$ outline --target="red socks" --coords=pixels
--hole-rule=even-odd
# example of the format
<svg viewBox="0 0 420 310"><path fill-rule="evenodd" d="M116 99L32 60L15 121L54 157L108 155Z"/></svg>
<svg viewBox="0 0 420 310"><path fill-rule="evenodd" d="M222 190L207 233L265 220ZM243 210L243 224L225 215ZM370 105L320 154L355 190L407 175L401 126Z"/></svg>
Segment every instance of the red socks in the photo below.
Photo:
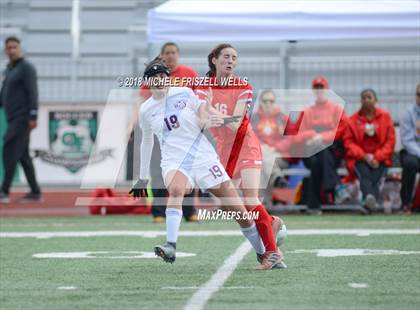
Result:
<svg viewBox="0 0 420 310"><path fill-rule="evenodd" d="M267 251L277 251L277 247L275 237L272 230L272 218L265 208L261 203L251 211L255 212L259 212L258 220L255 220L256 226L262 240Z"/></svg>

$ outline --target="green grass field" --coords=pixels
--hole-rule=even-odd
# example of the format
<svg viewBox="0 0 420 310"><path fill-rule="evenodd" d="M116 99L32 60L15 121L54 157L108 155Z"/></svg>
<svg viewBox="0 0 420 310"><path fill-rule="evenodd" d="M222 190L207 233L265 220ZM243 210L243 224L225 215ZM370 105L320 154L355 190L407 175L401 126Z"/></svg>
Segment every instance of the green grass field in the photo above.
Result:
<svg viewBox="0 0 420 310"><path fill-rule="evenodd" d="M166 264L158 258L145 258L141 252L152 252L153 246L164 241L164 225L152 224L149 217L120 217L103 217L30 219L0 219L0 309L184 309L194 295L203 292L202 287L246 239L234 233L239 230L234 222L211 221L199 223L183 223L180 230L186 233L191 232L189 236L180 236L177 251L196 255L178 258L174 265ZM255 254L250 251L239 263L232 273L203 306L205 310L215 309L298 309L420 309L420 216L349 216L325 215L320 217L296 216L284 216L290 234L283 248L288 269L284 270L256 271ZM64 253L90 252L90 258L36 258L33 254ZM337 256L323 256L317 249L356 249L366 255L349 256L347 252L334 252ZM385 231L369 234L373 230L402 230L397 234ZM212 234L225 230L231 232L229 236ZM207 236L196 236L205 230ZM313 231L308 235L304 235L309 228ZM390 252L374 250L395 250ZM36 232L51 233L47 235Z"/></svg>

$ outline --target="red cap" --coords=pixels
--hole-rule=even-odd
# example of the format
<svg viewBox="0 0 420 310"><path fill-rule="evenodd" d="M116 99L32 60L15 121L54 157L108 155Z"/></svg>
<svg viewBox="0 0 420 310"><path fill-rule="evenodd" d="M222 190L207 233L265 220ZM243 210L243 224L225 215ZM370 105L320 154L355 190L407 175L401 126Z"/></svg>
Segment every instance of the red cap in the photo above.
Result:
<svg viewBox="0 0 420 310"><path fill-rule="evenodd" d="M319 86L319 85L325 87L323 88L328 88L328 80L323 76L318 76L314 78L312 82L312 87Z"/></svg>

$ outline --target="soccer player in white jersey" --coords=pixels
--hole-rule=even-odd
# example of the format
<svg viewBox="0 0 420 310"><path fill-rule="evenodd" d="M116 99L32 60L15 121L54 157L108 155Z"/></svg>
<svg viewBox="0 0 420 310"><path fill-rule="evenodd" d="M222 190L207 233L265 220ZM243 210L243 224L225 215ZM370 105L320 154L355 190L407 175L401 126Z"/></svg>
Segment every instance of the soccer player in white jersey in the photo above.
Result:
<svg viewBox="0 0 420 310"><path fill-rule="evenodd" d="M149 177L149 167L153 142L153 133L157 136L160 144L162 155L161 163L163 178L169 194L166 211L166 233L167 241L165 245L155 247L155 254L161 257L164 261L173 263L175 259L176 244L182 215L182 202L184 195L190 191L195 186L208 191L221 199L225 210L234 211L242 215L236 219L243 233L258 254L263 254L265 249L257 230L254 221L242 216L246 211L228 175L219 160L216 152L203 133L204 128L222 126L225 121L222 117L208 114L208 105L200 103L191 89L184 87L177 87L157 86L156 82L164 80L169 74L169 70L162 60L156 59L145 68L144 78L153 79L154 85L149 86L153 95L142 106L139 113L139 120L142 131L142 139L140 151L140 178L130 192L134 197L147 196L146 189Z"/></svg>

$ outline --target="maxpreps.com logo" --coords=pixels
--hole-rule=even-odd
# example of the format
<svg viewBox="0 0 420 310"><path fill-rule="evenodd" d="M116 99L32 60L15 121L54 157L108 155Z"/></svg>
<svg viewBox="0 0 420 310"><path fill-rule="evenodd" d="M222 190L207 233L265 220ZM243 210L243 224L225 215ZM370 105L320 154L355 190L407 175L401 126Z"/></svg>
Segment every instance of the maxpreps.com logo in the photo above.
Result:
<svg viewBox="0 0 420 310"><path fill-rule="evenodd" d="M112 156L112 149L107 149L90 154L96 138L98 124L97 111L55 111L49 113L49 151L39 150L35 151L36 156L45 162L55 165L64 167L72 173L77 173L83 167L87 165L90 159L90 163L96 163L104 161L107 157Z"/></svg>

